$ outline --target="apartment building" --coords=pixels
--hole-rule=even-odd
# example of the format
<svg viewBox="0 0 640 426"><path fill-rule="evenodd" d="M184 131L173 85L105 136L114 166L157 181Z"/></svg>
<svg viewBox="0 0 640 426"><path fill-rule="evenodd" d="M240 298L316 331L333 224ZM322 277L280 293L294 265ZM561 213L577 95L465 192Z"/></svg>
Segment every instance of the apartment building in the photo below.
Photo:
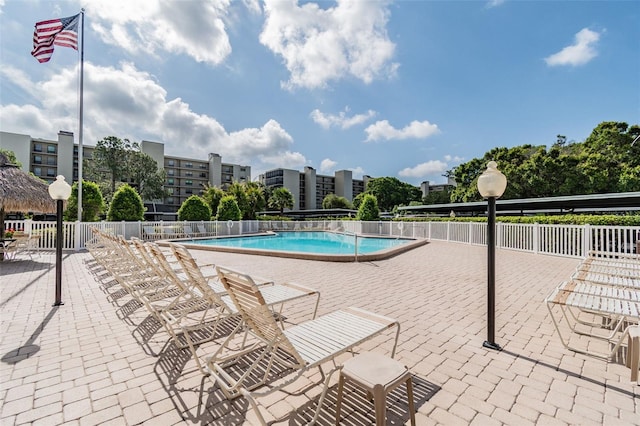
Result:
<svg viewBox="0 0 640 426"><path fill-rule="evenodd" d="M353 179L351 170L344 170L336 171L334 176L318 175L314 168L308 166L301 172L296 170L279 168L268 171L259 176L259 181L269 188L285 187L291 192L294 198L294 206L292 210L314 210L322 208L322 202L327 195L332 194L343 197L350 201L365 190L367 182L372 177L364 176L362 180Z"/></svg>
<svg viewBox="0 0 640 426"><path fill-rule="evenodd" d="M141 151L154 159L160 167L165 169L167 176L164 187L170 195L163 200L144 200L149 213L166 214L173 214L188 197L195 194L199 195L206 184L223 188L235 181L242 182L251 180L251 166L223 163L220 154L210 153L207 159L196 159L165 155L163 143L142 140L140 144ZM0 148L13 151L24 170L28 171L50 183L54 181L57 175L63 175L69 183L78 180L78 144L74 144L74 136L72 132L60 131L57 140L49 140L34 138L28 135L0 131ZM83 145L83 158L91 161L94 146Z"/></svg>
<svg viewBox="0 0 640 426"><path fill-rule="evenodd" d="M437 184L433 185L428 181L423 181L420 186L423 198L429 195L429 193L434 192L448 191L456 187L456 183L454 177L448 177L448 180L446 184Z"/></svg>

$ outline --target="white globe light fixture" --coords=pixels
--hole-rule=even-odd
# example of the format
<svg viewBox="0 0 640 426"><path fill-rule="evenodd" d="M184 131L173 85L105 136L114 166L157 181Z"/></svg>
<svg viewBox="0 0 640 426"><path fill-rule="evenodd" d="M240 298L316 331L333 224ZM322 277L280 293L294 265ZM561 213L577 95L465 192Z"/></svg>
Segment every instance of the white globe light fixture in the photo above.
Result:
<svg viewBox="0 0 640 426"><path fill-rule="evenodd" d="M487 222L487 238L488 260L487 270L488 274L488 300L487 307L488 311L487 322L487 340L482 344L486 348L496 350L502 349L495 341L495 252L496 240L495 236L496 228L495 224L496 210L496 199L502 196L507 186L507 178L497 168L497 162L491 161L487 164L487 168L478 179L477 184L478 189L483 198L488 199Z"/></svg>
<svg viewBox="0 0 640 426"><path fill-rule="evenodd" d="M53 306L59 306L64 304L61 300L62 255L63 241L63 222L62 217L64 201L68 200L71 194L72 188L65 180L64 176L58 175L56 179L48 188L49 195L57 202L56 252L56 289L55 302Z"/></svg>
<svg viewBox="0 0 640 426"><path fill-rule="evenodd" d="M49 194L53 200L68 200L71 194L71 186L65 181L65 177L61 175L58 175L53 183L49 185L48 190Z"/></svg>
<svg viewBox="0 0 640 426"><path fill-rule="evenodd" d="M504 174L497 169L497 164L495 161L491 161L487 164L487 168L478 179L477 186L479 191L483 198L488 199L486 198L493 197L498 198L502 196L507 186L507 180Z"/></svg>

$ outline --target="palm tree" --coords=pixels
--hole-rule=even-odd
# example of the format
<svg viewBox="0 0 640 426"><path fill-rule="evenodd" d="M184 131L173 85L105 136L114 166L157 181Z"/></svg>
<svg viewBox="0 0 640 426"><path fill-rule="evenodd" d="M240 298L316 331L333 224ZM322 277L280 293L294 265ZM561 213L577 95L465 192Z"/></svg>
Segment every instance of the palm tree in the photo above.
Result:
<svg viewBox="0 0 640 426"><path fill-rule="evenodd" d="M280 187L273 191L268 203L271 208L275 208L279 209L281 216L283 213L285 208L292 208L294 205L294 198L292 194L288 189L284 187Z"/></svg>

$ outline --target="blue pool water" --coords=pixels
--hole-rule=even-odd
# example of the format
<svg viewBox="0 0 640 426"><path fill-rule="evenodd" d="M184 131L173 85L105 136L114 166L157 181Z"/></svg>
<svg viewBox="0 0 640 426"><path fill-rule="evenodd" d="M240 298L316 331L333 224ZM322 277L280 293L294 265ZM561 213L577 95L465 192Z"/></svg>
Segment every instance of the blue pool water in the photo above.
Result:
<svg viewBox="0 0 640 426"><path fill-rule="evenodd" d="M356 236L329 232L304 231L306 232L284 232L266 236L257 236L222 238L203 240L195 240L193 244L201 245L231 247L264 250L296 252L323 254L354 254ZM411 240L404 239L378 238L357 236L358 254L372 253L405 244Z"/></svg>

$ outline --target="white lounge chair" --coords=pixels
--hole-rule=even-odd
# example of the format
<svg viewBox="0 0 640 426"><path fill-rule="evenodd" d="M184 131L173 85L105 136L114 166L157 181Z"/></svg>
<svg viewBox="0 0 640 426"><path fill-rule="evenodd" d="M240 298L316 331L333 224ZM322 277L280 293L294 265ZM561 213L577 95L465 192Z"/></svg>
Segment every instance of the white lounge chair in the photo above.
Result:
<svg viewBox="0 0 640 426"><path fill-rule="evenodd" d="M319 367L324 376L321 366L328 362L333 362L334 367L324 380L324 386L313 421L317 418L326 393L331 375L340 368L336 362L336 357L351 350L356 346L396 326L395 339L391 355L394 356L399 334L399 324L396 320L353 307L337 311L283 330L278 325L260 289L248 275L222 267L217 266L221 281L242 317L245 325L240 324L208 361L207 366L213 377L228 398L234 398L241 395L249 400L260 422L266 426L265 420L260 411L256 398L273 392L291 383L312 368ZM242 351L225 355L224 351L228 343L234 340L236 333L243 331L246 326L250 334L256 339L256 343ZM266 386L272 371L278 370L279 375L288 369L291 374L270 386ZM240 358L251 353L252 362L241 369L238 368ZM255 390L263 387L267 387L263 392Z"/></svg>
<svg viewBox="0 0 640 426"><path fill-rule="evenodd" d="M241 318L229 295L223 289L223 294L216 290L220 284L217 280L213 282L202 274L200 267L185 247L179 244L172 243L170 246L174 256L180 264L183 278L173 274L173 279L178 279L180 284L187 287L191 294L195 294L207 301L211 312L206 315L176 315L170 311L162 313L167 323L174 327L178 327L202 372L208 374L202 367L197 355L195 346L215 338L215 334L217 325L231 316ZM264 281L261 287L265 295L266 303L270 310L283 319L282 311L286 303L306 297L315 297L315 305L311 318L315 318L319 302L320 294L317 290L291 283L275 284L271 281ZM193 330L202 330L204 322L214 322L210 334L200 333L196 339L191 337ZM173 336L178 340L177 332L172 332ZM282 328L285 322L280 321Z"/></svg>
<svg viewBox="0 0 640 426"><path fill-rule="evenodd" d="M568 349L574 351L608 359L614 356L627 334L627 329L630 324L637 324L640 320L640 291L636 289L597 284L583 281L573 280L561 284L548 295L545 301L553 322L562 344ZM572 333L583 335L598 339L609 341L612 345L609 352L605 353L583 348L579 348L571 345L567 336L562 335L561 325L563 318ZM585 321L579 317L583 314L593 316L601 321ZM561 316L557 318L553 311L554 306L560 310ZM581 326L586 326L585 330L581 330Z"/></svg>

